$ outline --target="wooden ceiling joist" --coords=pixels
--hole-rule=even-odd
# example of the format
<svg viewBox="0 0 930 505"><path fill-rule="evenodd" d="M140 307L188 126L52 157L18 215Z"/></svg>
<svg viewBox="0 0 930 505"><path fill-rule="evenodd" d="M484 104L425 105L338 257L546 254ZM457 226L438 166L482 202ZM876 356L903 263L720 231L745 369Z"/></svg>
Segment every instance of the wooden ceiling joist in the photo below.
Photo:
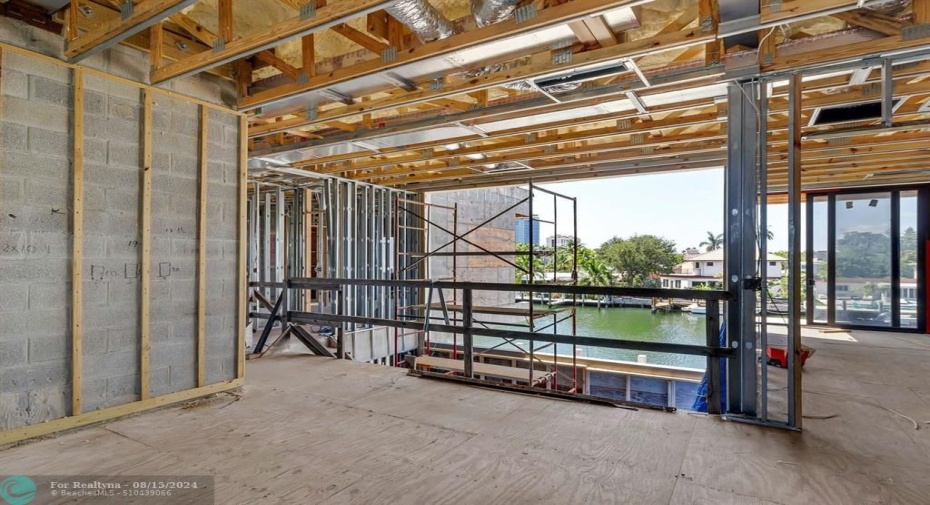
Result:
<svg viewBox="0 0 930 505"><path fill-rule="evenodd" d="M240 38L227 42L221 50L201 53L165 66L152 73L151 78L152 83L159 83L180 77L198 73L213 67L251 55L274 46L290 39L319 31L380 9L392 3L392 0L342 0L317 9L314 15L305 18L299 16L277 24L267 29L255 32Z"/></svg>
<svg viewBox="0 0 930 505"><path fill-rule="evenodd" d="M396 58L389 61L373 60L336 70L327 75L312 79L304 84L290 84L259 92L239 100L239 108L247 110L262 106L286 98L320 89L376 72L385 71L422 60L442 56L465 49L581 19L612 9L635 3L638 0L573 0L573 1L539 10L536 16L521 23L513 19L468 31L403 51L399 50Z"/></svg>
<svg viewBox="0 0 930 505"><path fill-rule="evenodd" d="M360 114L390 110L399 107L421 103L440 98L446 98L522 80L536 78L552 72L552 57L549 51L533 55L528 64L501 72L492 73L457 84L445 86L440 89L420 89L395 97L389 97L321 111L315 119L308 119L304 116L290 119L284 122L288 128L309 126L335 119L346 119ZM642 39L577 54L572 57L570 65L579 66L601 63L619 58L630 58L703 43L715 38L714 33L702 33L698 29ZM265 134L263 127L259 126L250 131L250 136Z"/></svg>
<svg viewBox="0 0 930 505"><path fill-rule="evenodd" d="M117 44L142 31L195 3L198 0L143 0L138 2L126 4L130 6L129 15L110 20L93 30L77 36L66 42L65 55L71 62L77 62L89 57Z"/></svg>

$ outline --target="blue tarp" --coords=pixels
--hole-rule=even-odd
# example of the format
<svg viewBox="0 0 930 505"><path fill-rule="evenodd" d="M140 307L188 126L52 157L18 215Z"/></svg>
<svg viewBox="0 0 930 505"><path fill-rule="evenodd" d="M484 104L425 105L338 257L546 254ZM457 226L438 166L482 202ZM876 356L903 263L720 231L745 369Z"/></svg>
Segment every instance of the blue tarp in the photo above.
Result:
<svg viewBox="0 0 930 505"><path fill-rule="evenodd" d="M692 410L699 412L708 412L707 396L708 375L706 370L701 382L693 405ZM726 403L727 399L726 390L726 362L725 358L719 358L720 362L720 379L721 383L719 386L722 412L726 412ZM720 328L719 337L719 343L720 347L726 347L726 322L724 321Z"/></svg>

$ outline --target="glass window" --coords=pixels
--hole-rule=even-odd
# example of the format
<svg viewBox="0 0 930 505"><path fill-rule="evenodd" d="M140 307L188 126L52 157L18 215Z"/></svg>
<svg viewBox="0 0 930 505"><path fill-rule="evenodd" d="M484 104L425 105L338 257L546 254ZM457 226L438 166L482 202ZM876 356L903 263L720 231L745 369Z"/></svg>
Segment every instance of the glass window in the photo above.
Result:
<svg viewBox="0 0 930 505"><path fill-rule="evenodd" d="M712 262L706 262L706 266L711 267L715 264Z"/></svg>
<svg viewBox="0 0 930 505"><path fill-rule="evenodd" d="M835 207L835 285L848 285L848 290L844 292L837 290L835 300L835 322L865 326L891 326L891 270L892 266L891 247L891 192L878 192L837 196Z"/></svg>
<svg viewBox="0 0 930 505"><path fill-rule="evenodd" d="M917 191L901 191L900 196L899 216L900 220L899 236L900 250L900 291L899 304L900 326L904 328L917 328L917 277L918 265L917 216L918 212L917 203Z"/></svg>

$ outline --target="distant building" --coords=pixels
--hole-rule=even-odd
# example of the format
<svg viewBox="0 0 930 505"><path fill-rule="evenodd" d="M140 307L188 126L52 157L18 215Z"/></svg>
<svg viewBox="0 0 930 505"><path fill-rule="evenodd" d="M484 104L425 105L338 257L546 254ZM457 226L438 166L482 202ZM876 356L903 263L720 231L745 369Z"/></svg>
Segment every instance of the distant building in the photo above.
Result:
<svg viewBox="0 0 930 505"><path fill-rule="evenodd" d="M561 248L570 246L574 239L574 236L560 235L555 236L551 236L547 238L547 245L550 247L557 247Z"/></svg>
<svg viewBox="0 0 930 505"><path fill-rule="evenodd" d="M541 245L542 241L540 234L540 227L539 216L534 214L532 220L527 217L517 217L515 225L515 240L516 244L530 244L530 232L532 229L532 236L534 245Z"/></svg>
<svg viewBox="0 0 930 505"><path fill-rule="evenodd" d="M713 285L717 283L721 283L724 271L724 252L722 248L689 258L674 268L674 273L661 275L661 288L688 289L703 285ZM768 279L779 279L782 275L782 271L786 267L787 259L770 254L765 262Z"/></svg>

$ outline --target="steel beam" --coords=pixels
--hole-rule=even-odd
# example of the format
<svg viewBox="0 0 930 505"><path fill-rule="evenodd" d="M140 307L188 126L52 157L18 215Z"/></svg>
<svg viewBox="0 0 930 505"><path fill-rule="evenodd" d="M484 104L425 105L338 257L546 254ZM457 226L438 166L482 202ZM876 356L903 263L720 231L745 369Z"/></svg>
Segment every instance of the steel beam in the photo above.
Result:
<svg viewBox="0 0 930 505"><path fill-rule="evenodd" d="M727 412L755 417L758 408L755 315L756 295L753 286L756 279L756 229L757 181L756 158L758 137L755 104L758 95L756 82L730 83L728 91L728 153L725 171L725 279L727 288L734 296L727 304L727 341L729 348L737 350L737 357L727 363Z"/></svg>

